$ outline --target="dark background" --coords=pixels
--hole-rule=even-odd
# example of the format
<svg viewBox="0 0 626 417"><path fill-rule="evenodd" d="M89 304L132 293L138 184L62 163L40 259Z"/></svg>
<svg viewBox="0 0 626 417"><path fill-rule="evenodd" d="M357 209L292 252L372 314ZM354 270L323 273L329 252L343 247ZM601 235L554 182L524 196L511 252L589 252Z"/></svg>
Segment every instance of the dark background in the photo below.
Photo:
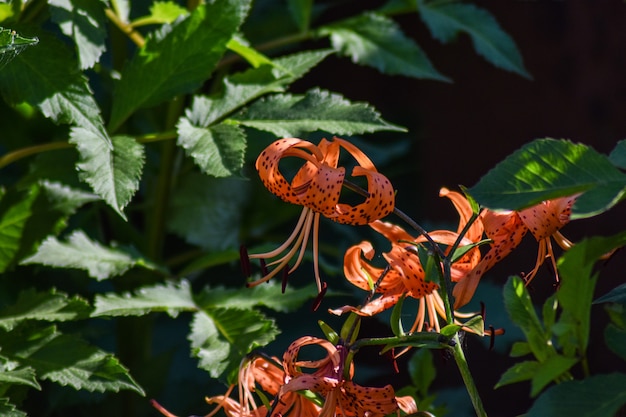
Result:
<svg viewBox="0 0 626 417"><path fill-rule="evenodd" d="M382 78L374 69L356 66L344 58L330 57L295 88L304 90L316 85L344 94L349 100L369 102L381 112L384 119L409 128L408 134L388 134L389 140L410 136L412 144L409 153L389 169L398 192L397 206L426 225L456 221L456 215L448 201L437 197L440 187L455 188L459 183L471 187L493 166L527 142L543 137L562 138L584 143L607 155L619 140L626 139L626 2L618 0L581 1L532 1L493 0L471 2L493 13L501 26L516 42L532 80L494 67L475 52L470 38L463 34L455 42L444 45L433 39L416 14L397 18L406 33L416 40L439 71L453 80L450 84L427 80L417 80L399 76ZM493 390L501 372L513 363L508 356L507 339L496 340L497 350L489 352L484 341L468 338L468 359L478 382L489 416L514 416L524 413L529 407L530 384L520 384ZM626 226L623 203L601 216L571 223L564 228L564 234L575 241L591 235L610 235ZM507 260L506 266L497 266L484 280L498 286L511 274L530 270L534 264L536 244L530 236ZM600 268L597 296L625 281L626 253L622 251ZM624 367L624 363L610 352L592 349L589 353L593 373L610 372ZM435 388L446 389L461 382L455 365L439 358ZM530 287L534 299L541 301L554 290L553 273L545 267ZM607 317L601 306L594 306L592 340L601 338ZM489 301L487 324L506 325L506 319L497 302ZM451 406L454 416L466 415ZM398 386L402 386L403 376L397 375ZM447 402L455 401L453 392ZM376 135L377 141L386 136ZM363 2L369 6L379 3Z"/></svg>

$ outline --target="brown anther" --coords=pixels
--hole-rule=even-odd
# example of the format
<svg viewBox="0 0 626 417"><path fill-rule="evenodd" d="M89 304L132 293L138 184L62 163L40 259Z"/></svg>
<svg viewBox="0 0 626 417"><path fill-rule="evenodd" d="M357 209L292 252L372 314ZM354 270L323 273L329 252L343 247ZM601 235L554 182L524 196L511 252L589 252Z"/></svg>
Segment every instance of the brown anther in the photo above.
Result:
<svg viewBox="0 0 626 417"><path fill-rule="evenodd" d="M245 277L247 278L251 276L251 266L250 259L248 255L247 249L244 245L240 245L240 260L242 271Z"/></svg>
<svg viewBox="0 0 626 417"><path fill-rule="evenodd" d="M260 262L261 272L263 276L265 276L269 273L268 269L266 265L265 259L262 259L262 258L258 261Z"/></svg>
<svg viewBox="0 0 626 417"><path fill-rule="evenodd" d="M316 311L319 307L324 296L327 290L327 284L324 282L322 282L320 291L314 300L312 306L312 311Z"/></svg>
<svg viewBox="0 0 626 417"><path fill-rule="evenodd" d="M289 272L289 268L288 265L283 269L282 274L281 292L284 294L287 286Z"/></svg>

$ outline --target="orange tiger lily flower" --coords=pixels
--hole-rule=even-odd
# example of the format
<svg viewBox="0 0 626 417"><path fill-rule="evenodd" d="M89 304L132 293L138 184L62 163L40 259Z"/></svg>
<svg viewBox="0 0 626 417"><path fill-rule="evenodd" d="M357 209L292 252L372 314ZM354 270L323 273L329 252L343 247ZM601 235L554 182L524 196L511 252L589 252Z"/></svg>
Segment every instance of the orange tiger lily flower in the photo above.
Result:
<svg viewBox="0 0 626 417"><path fill-rule="evenodd" d="M539 204L520 211L495 212L490 210L483 210L480 216L487 237L493 241L489 250L477 265L463 277L459 279L453 290L453 295L455 299L455 308L461 307L469 302L474 293L483 274L510 253L521 243L522 239L529 230L539 244L535 267L524 277L527 283L532 280L547 257L550 257L554 270L557 271L555 258L552 247L551 238L555 240L559 246L566 250L573 245L559 231L570 221L571 209L578 195L563 197L545 201ZM556 278L558 282L558 271Z"/></svg>
<svg viewBox="0 0 626 417"><path fill-rule="evenodd" d="M314 269L318 290L322 291L318 260L318 239L320 215L339 223L355 225L365 225L385 216L393 211L395 198L393 187L387 178L378 172L369 158L353 144L337 137L331 141L324 139L317 146L307 141L296 138L287 138L276 141L267 147L258 157L256 165L261 180L268 190L287 202L303 206L303 210L294 230L285 243L270 252L250 255L249 258L267 259L277 258L267 265L274 266L273 270L257 281L248 283L250 287L268 281L284 268L298 253L298 257L287 273L291 273L301 264L312 229ZM353 168L352 176L366 176L369 196L361 203L353 206L339 201L346 173L344 167L337 167L341 149L347 151L354 159L358 165ZM280 171L279 164L286 157L301 158L305 162L289 182Z"/></svg>
<svg viewBox="0 0 626 417"><path fill-rule="evenodd" d="M324 339L306 336L293 341L285 353L283 359L283 366L287 375L287 383L281 387L278 398L279 403L284 402L283 398L288 394L303 390L307 390L322 396L324 400L323 406L319 413L319 417L353 416L383 417L392 413L399 415L400 409L409 414L417 412L417 407L414 400L410 397L396 397L393 387L389 385L381 388L363 387L350 380L354 371L352 362L347 371L344 369L348 348L342 345L336 346ZM326 350L326 355L317 360L300 360L299 355L301 348L308 345L316 345ZM312 372L303 372L303 368L312 370Z"/></svg>

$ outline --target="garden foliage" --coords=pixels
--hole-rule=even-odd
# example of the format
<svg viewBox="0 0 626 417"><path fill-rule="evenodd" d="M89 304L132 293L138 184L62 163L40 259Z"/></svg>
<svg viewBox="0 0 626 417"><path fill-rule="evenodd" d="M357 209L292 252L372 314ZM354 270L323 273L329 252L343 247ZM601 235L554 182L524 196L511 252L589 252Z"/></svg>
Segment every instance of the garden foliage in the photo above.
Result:
<svg viewBox="0 0 626 417"><path fill-rule="evenodd" d="M498 68L530 78L514 42L487 10L462 1L390 0L379 8L366 10L355 3L352 14L334 19L334 2L223 0L199 2L104 0L13 0L0 4L1 181L0 230L0 415L93 415L155 415L146 397L161 397L176 384L233 384L245 355L271 344L281 332L278 317L308 306L318 293L312 281L283 288L275 281L248 289L239 268L240 244L252 245L251 254L282 240L283 226L295 221L293 207L272 197L260 184L252 165L262 149L281 137L340 136L368 148L376 161L393 160L395 147L382 141L367 141L360 135L406 131L370 105L318 87L295 93L289 88L333 54L388 75L452 82L393 18L413 13L441 44L469 35L476 53ZM558 259L562 285L538 312L520 277L511 277L502 290L507 311L526 339L515 344L511 354L525 358L503 374L498 386L530 380L533 403L529 416L570 415L610 415L625 404L626 374L595 375L586 365L592 302L604 304L613 321L606 328L606 345L626 361L626 299L623 285L594 302L595 262L626 243L624 232L610 237L589 237ZM615 207L626 191L626 141L619 142L609 156L568 140L529 138L529 143L488 172L466 195L477 208L520 210L551 199L578 194L570 219L593 217ZM428 348L451 349L461 324L443 323L440 340L412 334L401 324L402 302L393 310L389 333L380 335L384 349L414 347L409 370L413 384L403 389L415 397L421 410L442 413L428 388L435 374ZM438 265L459 261L467 250L490 243L485 240L444 258L425 243L419 246L420 258L441 285L450 278ZM182 382L170 379L178 360L173 351L182 345L202 375L185 375ZM335 280L341 280L339 248L322 249L331 297ZM322 323L322 333L336 343L343 334ZM481 319L464 324L482 333ZM482 410L477 393L468 389L477 410ZM186 330L169 332L174 325ZM178 334L177 344L167 339Z"/></svg>

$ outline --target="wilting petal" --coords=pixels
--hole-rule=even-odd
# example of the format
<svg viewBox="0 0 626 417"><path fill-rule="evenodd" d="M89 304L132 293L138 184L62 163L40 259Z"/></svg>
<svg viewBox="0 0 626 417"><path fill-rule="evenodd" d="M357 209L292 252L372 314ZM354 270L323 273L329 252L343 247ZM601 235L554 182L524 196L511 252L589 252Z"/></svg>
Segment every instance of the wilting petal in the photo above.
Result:
<svg viewBox="0 0 626 417"><path fill-rule="evenodd" d="M553 235L569 222L571 213L571 208L578 196L568 196L545 201L537 205L524 210L519 211L519 215L521 219L536 239L538 241L549 237Z"/></svg>

